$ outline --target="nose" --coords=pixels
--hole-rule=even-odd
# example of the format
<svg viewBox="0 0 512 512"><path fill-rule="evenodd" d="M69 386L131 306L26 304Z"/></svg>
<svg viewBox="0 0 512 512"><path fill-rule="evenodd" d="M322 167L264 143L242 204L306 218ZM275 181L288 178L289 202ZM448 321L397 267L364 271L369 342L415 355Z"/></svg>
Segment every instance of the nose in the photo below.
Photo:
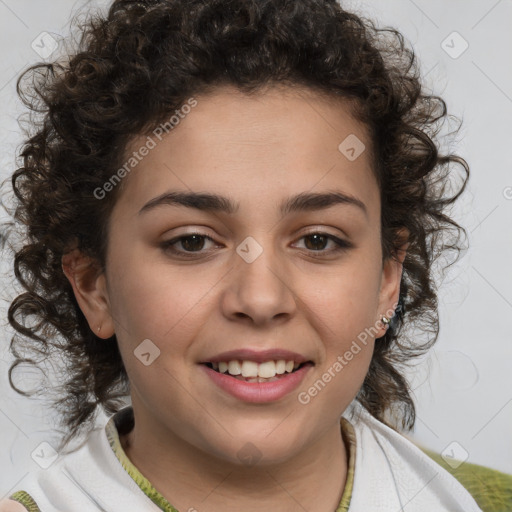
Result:
<svg viewBox="0 0 512 512"><path fill-rule="evenodd" d="M231 320L241 320L260 326L281 321L287 321L293 316L296 310L296 295L292 287L292 283L283 258L279 258L272 249L263 249L261 253L253 260L239 256L242 252L236 255L234 268L229 274L229 280L223 296L222 305L224 315Z"/></svg>

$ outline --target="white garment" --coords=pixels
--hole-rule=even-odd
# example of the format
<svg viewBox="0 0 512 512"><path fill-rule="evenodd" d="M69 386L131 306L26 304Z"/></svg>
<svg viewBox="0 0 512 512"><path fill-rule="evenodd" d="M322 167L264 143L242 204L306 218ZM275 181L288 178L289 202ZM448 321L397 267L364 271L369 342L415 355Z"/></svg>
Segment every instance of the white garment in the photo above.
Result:
<svg viewBox="0 0 512 512"><path fill-rule="evenodd" d="M353 489L349 512L482 512L472 497L456 479L408 440L371 416L364 408L354 401L352 405L343 415L353 425L356 436L356 453ZM64 456L47 469L32 475L21 483L22 487L34 500L42 512L156 512L160 510L125 471L110 445L104 427L92 431L87 442L78 451Z"/></svg>
<svg viewBox="0 0 512 512"><path fill-rule="evenodd" d="M436 463L411 442L369 414L362 406L354 402L353 406L354 418L347 417L354 427L356 435L356 457L353 489L349 512L482 512L468 491L447 471Z"/></svg>

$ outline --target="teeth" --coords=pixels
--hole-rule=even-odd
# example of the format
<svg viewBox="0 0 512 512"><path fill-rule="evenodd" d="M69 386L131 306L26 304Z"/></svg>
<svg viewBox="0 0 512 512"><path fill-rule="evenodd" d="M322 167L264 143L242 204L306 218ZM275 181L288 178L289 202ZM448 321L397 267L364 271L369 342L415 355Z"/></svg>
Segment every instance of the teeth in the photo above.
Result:
<svg viewBox="0 0 512 512"><path fill-rule="evenodd" d="M251 361L243 361L241 366L242 374L243 377L257 377L258 375L258 363Z"/></svg>
<svg viewBox="0 0 512 512"><path fill-rule="evenodd" d="M268 378L274 377L276 374L276 365L274 361L270 361L259 364L258 371L258 375L259 377Z"/></svg>
<svg viewBox="0 0 512 512"><path fill-rule="evenodd" d="M240 363L237 361L230 361L228 365L228 370L229 374L234 376L239 375L242 373L242 369Z"/></svg>
<svg viewBox="0 0 512 512"><path fill-rule="evenodd" d="M244 361L233 360L216 363L212 363L212 367L222 373L227 373L233 376L241 376L245 378L255 379L254 382L258 382L260 378L265 379L272 379L277 375L281 375L285 373L290 373L298 368L300 364L292 360L288 361L282 360L272 361L267 361L259 364L253 361Z"/></svg>

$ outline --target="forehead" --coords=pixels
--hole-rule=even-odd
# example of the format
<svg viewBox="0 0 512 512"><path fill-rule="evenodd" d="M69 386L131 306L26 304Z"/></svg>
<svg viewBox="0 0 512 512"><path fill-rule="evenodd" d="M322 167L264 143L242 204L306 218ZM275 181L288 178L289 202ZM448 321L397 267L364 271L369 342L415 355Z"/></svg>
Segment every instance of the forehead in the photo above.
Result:
<svg viewBox="0 0 512 512"><path fill-rule="evenodd" d="M378 191L371 164L371 144L366 127L351 115L351 104L339 98L331 98L308 89L293 89L279 85L249 96L230 86L223 86L211 93L194 97L196 105L180 116L179 122L173 129L154 131L150 136L155 144L123 184L125 199L138 206L169 189L215 192L224 195L230 195L243 204L244 198L253 202L257 196L262 200L273 196L337 188L355 196L363 196L368 202L375 202ZM127 146L126 157L146 143L147 136L139 136Z"/></svg>

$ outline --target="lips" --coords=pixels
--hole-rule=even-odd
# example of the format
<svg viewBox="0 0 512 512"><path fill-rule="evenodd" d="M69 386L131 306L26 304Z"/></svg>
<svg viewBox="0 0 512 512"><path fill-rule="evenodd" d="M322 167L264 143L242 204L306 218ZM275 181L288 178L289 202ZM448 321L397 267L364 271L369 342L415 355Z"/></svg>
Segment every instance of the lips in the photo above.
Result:
<svg viewBox="0 0 512 512"><path fill-rule="evenodd" d="M308 358L298 353L283 349L271 349L259 351L248 349L239 349L237 350L227 351L208 358L201 362L204 364L209 363L216 363L234 360L248 361L252 361L257 363L261 363L272 360L274 361L278 360L293 361L300 364L308 361Z"/></svg>
<svg viewBox="0 0 512 512"><path fill-rule="evenodd" d="M201 363L207 374L221 389L241 400L249 402L264 402L278 400L297 387L314 363L303 355L283 349L273 349L262 351L256 351L248 349L239 349L218 354L209 358Z"/></svg>

